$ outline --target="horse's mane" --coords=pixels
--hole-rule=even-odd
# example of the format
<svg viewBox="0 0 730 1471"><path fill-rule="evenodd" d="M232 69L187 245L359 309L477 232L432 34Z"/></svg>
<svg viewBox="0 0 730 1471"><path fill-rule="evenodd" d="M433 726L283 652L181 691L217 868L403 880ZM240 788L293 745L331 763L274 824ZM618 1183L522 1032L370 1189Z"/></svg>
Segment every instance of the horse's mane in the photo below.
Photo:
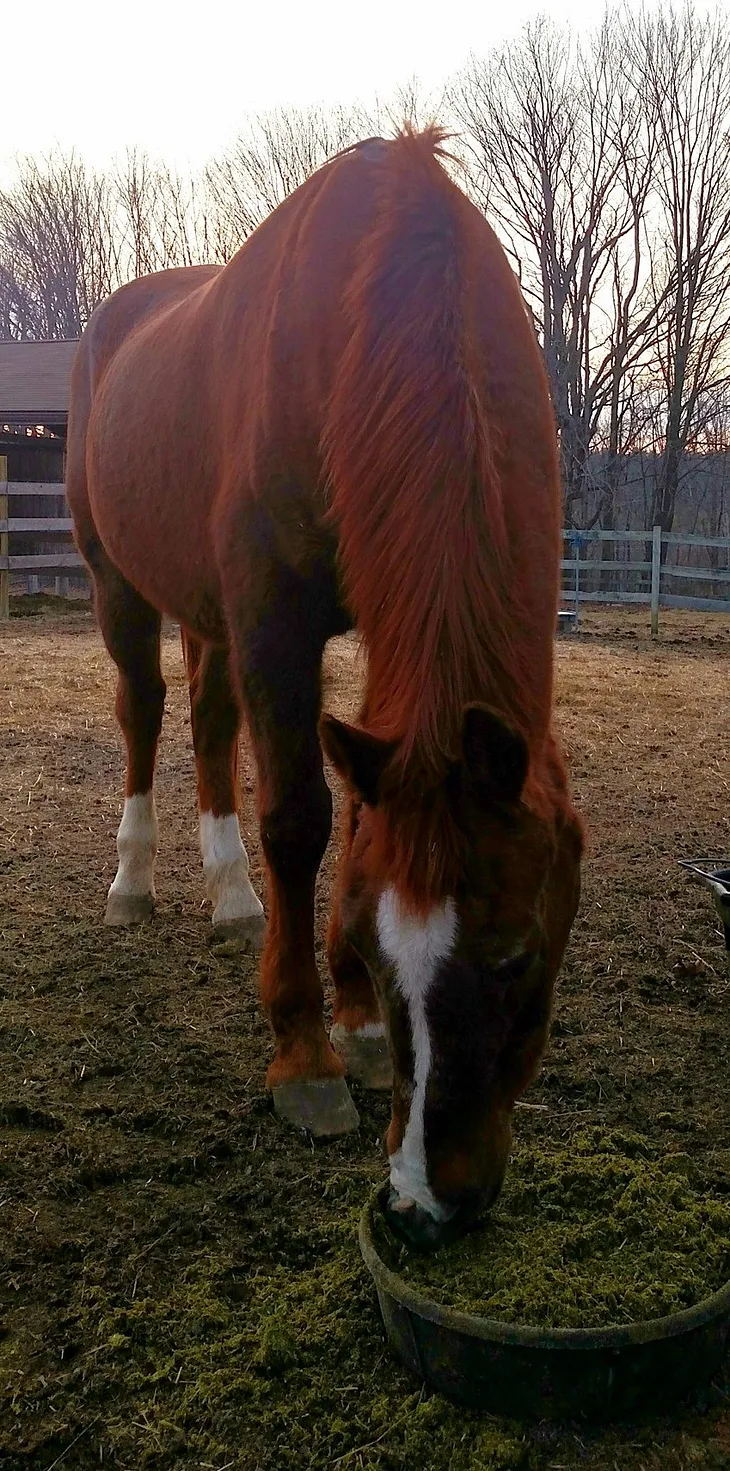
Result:
<svg viewBox="0 0 730 1471"><path fill-rule="evenodd" d="M409 128L384 148L379 171L377 221L364 240L345 304L351 335L338 373L325 437L333 516L338 526L344 586L368 651L369 677L363 720L372 733L400 741L404 767L413 756L425 773L442 774L446 760L458 754L463 706L474 700L487 700L520 727L530 724L529 695L514 632L516 618L499 467L499 440L490 416L485 387L487 373L475 327L474 278L480 252L498 249L489 231L437 161L448 135L435 125L418 134Z"/></svg>

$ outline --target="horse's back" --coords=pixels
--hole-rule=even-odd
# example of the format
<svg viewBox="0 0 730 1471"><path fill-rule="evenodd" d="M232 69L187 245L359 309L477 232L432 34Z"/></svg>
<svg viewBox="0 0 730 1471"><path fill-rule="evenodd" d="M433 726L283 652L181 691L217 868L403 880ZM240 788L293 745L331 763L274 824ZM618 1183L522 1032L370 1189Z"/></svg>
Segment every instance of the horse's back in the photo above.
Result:
<svg viewBox="0 0 730 1471"><path fill-rule="evenodd" d="M556 501L555 437L544 371L516 280L490 226L437 164L433 137L370 141L331 160L277 208L226 266L170 273L125 287L98 310L81 345L74 380L68 460L89 469L88 503L108 553L149 600L180 619L191 606L220 606L222 556L230 556L256 505L277 524L279 553L294 565L332 542L332 526L327 524L329 486L324 454L331 405L353 335L352 303L356 294L364 305L361 331L372 340L378 390L387 395L389 325L393 309L403 298L417 300L419 275L439 233L455 242L446 252L466 282L459 311L468 321L443 320L443 332L467 332L474 370L494 405L506 491L518 483L534 486L535 515L549 518L550 493ZM406 343L416 383L423 322L414 318ZM437 320L440 301L429 299L424 311Z"/></svg>
<svg viewBox="0 0 730 1471"><path fill-rule="evenodd" d="M151 602L183 621L187 609L189 629L204 638L209 615L197 624L192 607L221 608L216 538L226 543L228 519L243 502L266 501L273 487L286 487L286 496L316 501L315 522L323 523L320 440L326 403L346 329L342 301L355 252L376 211L375 182L384 145L371 144L327 165L284 201L224 268L171 273L123 288L96 310L79 351L72 390L69 460L84 491L71 499L77 526L86 514L110 558ZM289 522L307 521L307 543L313 518L304 514Z"/></svg>

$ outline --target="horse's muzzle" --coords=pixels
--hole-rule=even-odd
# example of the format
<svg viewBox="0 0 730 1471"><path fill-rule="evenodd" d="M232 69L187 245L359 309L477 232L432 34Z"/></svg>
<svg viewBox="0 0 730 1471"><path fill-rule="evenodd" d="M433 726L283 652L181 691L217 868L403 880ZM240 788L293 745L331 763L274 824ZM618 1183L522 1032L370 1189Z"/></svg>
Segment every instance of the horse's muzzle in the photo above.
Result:
<svg viewBox="0 0 730 1471"><path fill-rule="evenodd" d="M475 1226L482 1215L495 1200L499 1190L482 1194L473 1193L459 1205L452 1215L442 1220L435 1219L425 1208L414 1202L403 1208L403 1203L388 1182L379 1193L378 1200L388 1225L395 1236L414 1249L424 1252L432 1252L460 1238Z"/></svg>

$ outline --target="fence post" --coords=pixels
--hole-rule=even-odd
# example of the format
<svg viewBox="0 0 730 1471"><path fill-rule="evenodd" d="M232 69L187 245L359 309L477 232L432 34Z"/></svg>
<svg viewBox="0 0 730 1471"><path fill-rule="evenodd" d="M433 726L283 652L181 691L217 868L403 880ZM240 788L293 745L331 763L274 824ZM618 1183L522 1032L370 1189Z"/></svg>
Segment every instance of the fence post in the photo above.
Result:
<svg viewBox="0 0 730 1471"><path fill-rule="evenodd" d="M662 533L661 526L655 525L653 529L651 574L651 633L652 639L658 639L659 631L659 609L661 562L661 539Z"/></svg>
<svg viewBox="0 0 730 1471"><path fill-rule="evenodd" d="M580 558L581 538L580 533L573 529L571 529L565 533L573 552L574 564L574 603L573 626L575 630L578 626L580 605Z"/></svg>
<svg viewBox="0 0 730 1471"><path fill-rule="evenodd" d="M10 577L9 568L2 564L9 558L9 535L7 530L2 530L0 534L0 621L9 619L9 599ZM8 472L7 467L7 456L0 455L0 523L7 522L9 515L9 499L7 489Z"/></svg>

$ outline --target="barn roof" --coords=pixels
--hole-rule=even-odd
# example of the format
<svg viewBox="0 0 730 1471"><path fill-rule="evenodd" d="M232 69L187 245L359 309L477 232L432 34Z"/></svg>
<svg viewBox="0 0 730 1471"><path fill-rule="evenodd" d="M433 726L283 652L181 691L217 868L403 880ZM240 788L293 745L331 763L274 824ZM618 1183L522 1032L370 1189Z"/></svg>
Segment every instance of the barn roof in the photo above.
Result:
<svg viewBox="0 0 730 1471"><path fill-rule="evenodd" d="M77 340L21 342L0 339L0 421L16 424L65 424L67 418L71 369L77 345Z"/></svg>

